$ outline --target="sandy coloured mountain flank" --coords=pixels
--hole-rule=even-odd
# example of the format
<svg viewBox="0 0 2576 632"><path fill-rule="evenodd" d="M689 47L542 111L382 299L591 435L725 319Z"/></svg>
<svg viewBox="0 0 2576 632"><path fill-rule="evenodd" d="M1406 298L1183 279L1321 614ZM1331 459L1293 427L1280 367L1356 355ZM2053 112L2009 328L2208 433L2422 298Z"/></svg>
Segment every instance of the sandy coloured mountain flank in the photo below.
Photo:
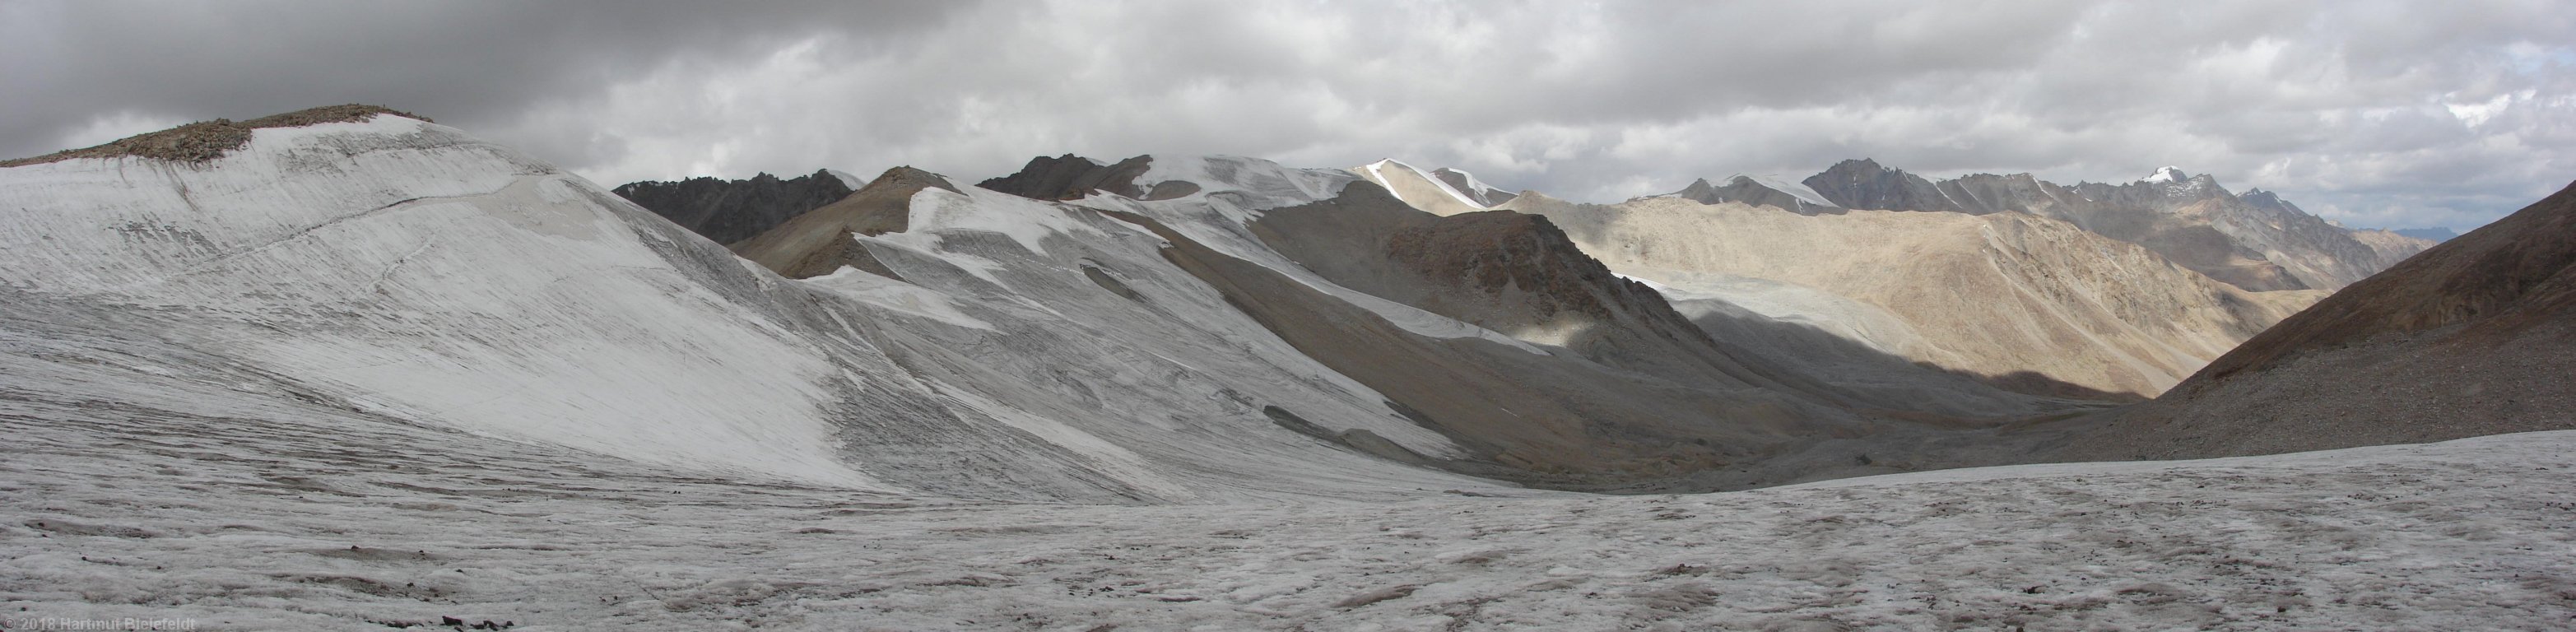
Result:
<svg viewBox="0 0 2576 632"><path fill-rule="evenodd" d="M2398 443L2419 443L2482 435L2576 427L2576 296L2576 187L2571 187L2477 230L2442 243L2396 266L2342 290L2241 345L2153 402L2102 415L2100 423L2057 457L2068 460L2171 458L2262 454Z"/></svg>
<svg viewBox="0 0 2576 632"><path fill-rule="evenodd" d="M1021 172L984 181L979 188L1095 211L1147 229L1170 244L1162 255L1306 356L1372 388L1397 412L1469 449L1472 458L1440 463L1456 471L1559 486L1631 485L1660 477L1686 477L1690 488L1727 488L1876 467L2011 462L2034 435L1970 441L1962 433L2150 397L2323 292L2246 292L2176 265L2147 249L2034 215L1847 211L1809 215L1665 196L1606 206L1572 204L1528 192L1489 210L1446 178L1394 161L1301 176L1341 182L1339 191L1280 194L1295 188L1245 175L1261 170L1225 161L1179 169L1195 179L1172 178L1148 155L1111 163L1066 156L1035 158ZM856 194L735 248L751 259L790 277L820 276L845 266L903 280L878 257L902 253L868 236L901 233L922 189L946 185L938 176L898 168ZM1487 337L1427 336L1364 300L1384 300ZM1284 426L1356 447L1372 441L1309 428L1291 408L1269 413ZM1089 281L1126 296L1120 275L1084 265ZM1233 220L1211 209L1237 206L1258 210Z"/></svg>
<svg viewBox="0 0 2576 632"><path fill-rule="evenodd" d="M1542 218L1507 212L1478 212L1442 217L1407 204L1371 182L1352 182L1327 199L1266 209L1245 227L1263 249L1320 279L1298 280L1280 268L1223 252L1149 214L1192 202L1089 198L1115 216L1153 229L1172 244L1164 256L1225 294L1228 301L1307 355L1383 393L1400 412L1478 450L1481 459L1522 472L1447 464L1471 473L1509 478L1579 486L1615 480L1600 472L1663 477L1732 467L1742 472L1730 485L1811 475L1812 463L1781 472L1765 462L1820 439L1929 431L1921 422L1883 413L1896 408L1965 425L1989 424L2065 409L2059 405L1921 371L1932 382L1906 398L1844 389L1807 375L1737 359L1644 286L1613 276ZM1419 309L1529 344L1516 348L1482 339L1425 337L1317 287L1319 282ZM1059 170L1064 160L1041 158L1020 174L983 184L1037 200L1069 196L1051 185L1021 188L1014 183L1047 182L1031 174ZM1134 169L1084 161L1104 171Z"/></svg>
<svg viewBox="0 0 2576 632"><path fill-rule="evenodd" d="M829 274L845 266L900 280L900 275L888 269L850 235L871 236L905 231L909 224L909 209L913 195L930 187L955 192L960 189L938 175L908 167L891 168L860 189L829 204L792 217L759 234L729 246L737 254L789 278L809 278Z"/></svg>
<svg viewBox="0 0 2576 632"><path fill-rule="evenodd" d="M2341 288L2432 246L2434 242L2383 231L2352 231L2308 213L2271 192L2254 189L2240 195L2227 190L2208 174L2191 175L2169 166L2140 181L2112 184L2083 182L2068 186L2038 179L2032 174L1975 174L1936 182L1865 159L1844 161L1799 183L1839 208L1980 214L2021 213L2065 221L2110 238L2143 246L2187 268L2250 291Z"/></svg>
<svg viewBox="0 0 2576 632"><path fill-rule="evenodd" d="M1713 297L1835 331L1886 354L2034 394L2135 400L2161 393L2206 363L2322 294L2318 292L2247 292L2183 268L2143 247L2103 237L2068 223L2020 213L1985 214L1860 211L1807 215L1735 203L1706 204L1676 196L1647 197L1612 205L1577 204L1527 192L1501 207L1546 216L1612 270L1685 293Z"/></svg>

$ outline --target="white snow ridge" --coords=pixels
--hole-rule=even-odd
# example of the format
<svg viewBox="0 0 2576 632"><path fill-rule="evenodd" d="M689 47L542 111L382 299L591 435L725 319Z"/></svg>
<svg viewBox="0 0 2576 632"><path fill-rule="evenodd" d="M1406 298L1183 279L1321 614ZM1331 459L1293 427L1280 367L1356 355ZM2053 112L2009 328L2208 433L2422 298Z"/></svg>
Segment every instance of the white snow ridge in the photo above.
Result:
<svg viewBox="0 0 2576 632"><path fill-rule="evenodd" d="M1824 208L1833 208L1835 205L1813 189L1798 181L1775 174L1751 175L1738 174L1736 178L1748 179L1757 184L1790 195L1803 204Z"/></svg>
<svg viewBox="0 0 2576 632"><path fill-rule="evenodd" d="M1141 183L1188 182L1191 192L1153 201L1103 193L1067 203L935 185L898 198L900 230L833 232L823 253L863 253L867 264L787 279L546 163L433 123L381 114L371 120L257 130L246 146L205 163L86 157L0 169L0 452L0 629L97 629L128 618L212 630L470 629L837 630L2559 629L2576 620L2576 523L2566 519L2576 430L2282 456L2192 461L2018 466L1903 474L1715 494L1614 496L1538 489L1459 473L1486 445L1432 428L1380 391L1317 360L1188 266L1236 265L1354 308L1314 318L1356 320L1533 366L1573 354L1339 285L1265 245L1260 216L1332 199L1364 180L1465 212L1485 206L1438 178L1389 160L1352 173L1225 157L1156 159ZM1753 308L1803 315L1855 309L1786 289L1706 283ZM1853 337L1898 340L1894 326Z"/></svg>

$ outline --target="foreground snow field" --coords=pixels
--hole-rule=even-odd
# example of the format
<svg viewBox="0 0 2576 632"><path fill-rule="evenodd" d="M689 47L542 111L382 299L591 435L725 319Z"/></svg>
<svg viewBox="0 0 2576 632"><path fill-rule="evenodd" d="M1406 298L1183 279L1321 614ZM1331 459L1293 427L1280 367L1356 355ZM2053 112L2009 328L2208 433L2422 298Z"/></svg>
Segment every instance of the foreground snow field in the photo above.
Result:
<svg viewBox="0 0 2576 632"><path fill-rule="evenodd" d="M1160 506L964 504L819 487L678 477L660 467L175 383L134 390L59 375L95 398L0 384L0 580L0 628L36 630L40 620L181 619L207 630L343 630L455 619L516 623L516 630L651 629L979 630L1344 629L2563 629L2576 623L2576 502L2567 474L2576 464L2576 431L2511 435L2434 444L2208 461L2031 466L1911 474L1702 496L1492 498L1419 490L1419 500Z"/></svg>

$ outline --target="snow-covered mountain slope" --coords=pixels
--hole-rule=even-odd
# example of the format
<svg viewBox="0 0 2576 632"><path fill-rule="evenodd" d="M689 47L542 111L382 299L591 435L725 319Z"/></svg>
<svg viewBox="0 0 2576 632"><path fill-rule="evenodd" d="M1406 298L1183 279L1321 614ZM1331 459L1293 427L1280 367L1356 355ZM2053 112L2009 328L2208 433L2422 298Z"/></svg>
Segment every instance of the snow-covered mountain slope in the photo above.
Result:
<svg viewBox="0 0 2576 632"><path fill-rule="evenodd" d="M1190 195L1160 201L1099 194L1073 203L1149 228L1166 238L1165 259L1223 294L1228 302L1309 357L1382 393L1406 415L1465 444L1483 461L1506 467L1472 470L1512 478L1538 477L1553 484L1588 484L1670 474L1715 464L1757 458L1807 434L1849 434L1861 420L1846 412L1737 381L1697 384L1609 368L1559 348L1542 336L1519 337L1458 317L1475 315L1432 311L1400 294L1383 296L1335 279L1329 268L1309 268L1278 249L1274 220L1361 194L1381 203L1375 208L1435 219L1346 174L1282 168L1272 163L1235 158L1158 158L1152 158L1152 172L1192 183Z"/></svg>
<svg viewBox="0 0 2576 632"><path fill-rule="evenodd" d="M2443 243L2329 297L2232 350L2154 402L2102 416L2101 426L2070 445L2062 458L2123 458L2260 454L2392 443L2433 441L2486 434L2576 428L2576 343L2576 187L2571 187L2484 227Z"/></svg>
<svg viewBox="0 0 2576 632"><path fill-rule="evenodd" d="M221 359L222 366L145 364L185 375L220 369L263 376L240 387L324 402L399 422L578 449L697 472L970 498L1112 502L1184 502L1310 494L1353 498L1425 488L1488 488L1492 485L1417 468L1309 435L1356 435L1426 457L1458 456L1459 447L1401 418L1379 395L1303 357L1160 259L1161 240L1129 224L994 193L922 192L912 231L877 250L917 285L901 288L860 277L781 279L582 180L514 152L420 121L381 115L369 121L259 130L243 148L205 163L84 157L0 170L0 272L12 328L67 322L133 323L102 329L101 338ZM1123 278L1131 299L1086 276L1086 267ZM1276 422L1266 406L1294 411L1300 427ZM1050 237L1066 230L1091 236L1076 247Z"/></svg>
<svg viewBox="0 0 2576 632"><path fill-rule="evenodd" d="M1843 464L1777 460L1823 440L1905 435L1937 420L1943 429L1989 425L2062 411L2068 404L2014 393L1910 365L1870 385L1806 363L1748 362L1738 356L1746 341L1713 339L1649 290L1614 276L1541 217L1489 210L1441 216L1408 204L1366 179L1242 159L1141 157L1146 167L1125 190L1188 190L1192 194L1142 200L1099 187L1069 203L1151 228L1171 245L1163 254L1304 354L1386 396L1410 417L1459 441L1484 460L1514 468L1473 472L1578 487L1627 483L1637 477L1681 476L1723 466L1744 476L1710 483L1724 488L1796 478ZM1068 194L1054 185L1027 187L1067 164L1100 166L1100 162L1068 157L1032 161L1029 171L984 182L1041 203ZM1906 371L1924 379L1911 383L1895 375ZM1969 462L1992 463L2004 456L1984 455Z"/></svg>
<svg viewBox="0 0 2576 632"><path fill-rule="evenodd" d="M2163 167L2144 179L2124 184L2081 183L2069 186L2043 181L2030 174L1977 174L1936 182L1864 159L1843 161L1803 182L1842 208L1980 213L2016 212L2062 220L2117 240L2138 244L2192 270L2251 291L2341 288L2429 247L2433 242L2386 233L2367 235L2331 224L2259 188L2240 195L2229 192L2207 174L2191 175L2175 167ZM1773 204L1806 213L1791 203ZM1772 202L1745 200L1761 206Z"/></svg>
<svg viewBox="0 0 2576 632"><path fill-rule="evenodd" d="M135 356L34 354L16 337L0 342L0 433L0 597L13 630L41 620L192 620L203 630L342 630L492 620L525 632L612 629L1409 629L2553 629L2575 616L2576 562L2565 506L2576 433L2523 434L2446 443L2214 461L2020 466L1853 479L1807 486L1707 495L1492 499L1444 494L1398 502L1309 502L1170 507L976 504L824 486L709 479L591 453L454 432L235 387L209 373L154 375ZM162 367L222 361L169 356L157 342L137 350ZM36 342L56 351L93 342L51 335Z"/></svg>
<svg viewBox="0 0 2576 632"><path fill-rule="evenodd" d="M1747 277L1791 284L1874 307L1899 318L1922 344L1905 346L1901 358L1983 378L2024 392L2092 397L2143 397L2161 392L2224 351L2295 310L2302 295L2245 292L2178 267L2143 248L2111 240L2065 223L2021 214L1982 215L1864 211L1806 216L1736 203L1710 205L1673 196L1647 197L1609 206L1573 204L1531 193L1503 206L1548 217L1587 251L1622 274L1677 287L1689 286L1697 274ZM1729 291L1724 283L1701 292Z"/></svg>
<svg viewBox="0 0 2576 632"><path fill-rule="evenodd" d="M1232 156L1170 157L1137 156L1118 163L1143 165L1145 169L1127 181L1144 193L1141 197L1117 194L1105 188L1068 191L1054 187L1023 188L1012 183L1032 181L1027 172L990 180L976 187L1042 201L1062 196L1084 208L1136 214L1155 220L1164 229L1177 231L1189 240L1228 257L1249 262L1365 310L1413 334L1436 338L1478 338L1543 356L1547 351L1494 331L1350 289L1323 279L1262 243L1249 226L1266 210L1332 198L1357 178L1340 170L1289 168L1270 161ZM1032 161L1032 168L1051 169L1067 160L1098 166L1098 162L1068 155L1051 163Z"/></svg>

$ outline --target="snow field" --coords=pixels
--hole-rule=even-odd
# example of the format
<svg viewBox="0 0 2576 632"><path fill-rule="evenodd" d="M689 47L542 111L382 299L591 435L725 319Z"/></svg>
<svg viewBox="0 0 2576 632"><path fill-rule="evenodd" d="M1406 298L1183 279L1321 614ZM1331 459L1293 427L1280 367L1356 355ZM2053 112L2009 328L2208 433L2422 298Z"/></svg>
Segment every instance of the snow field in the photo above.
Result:
<svg viewBox="0 0 2576 632"><path fill-rule="evenodd" d="M2029 466L1857 479L1797 488L1691 496L1492 498L1438 494L1397 502L1263 502L1201 506L971 505L828 488L677 478L616 459L354 419L330 420L342 432L134 407L110 411L23 393L0 393L0 427L17 440L0 449L0 598L24 618L194 618L209 630L344 630L379 622L494 619L534 631L608 628L886 630L1296 629L1448 630L1453 629L2549 629L2576 615L2576 533L2566 473L2576 462L2576 431L2304 455L2178 463Z"/></svg>

